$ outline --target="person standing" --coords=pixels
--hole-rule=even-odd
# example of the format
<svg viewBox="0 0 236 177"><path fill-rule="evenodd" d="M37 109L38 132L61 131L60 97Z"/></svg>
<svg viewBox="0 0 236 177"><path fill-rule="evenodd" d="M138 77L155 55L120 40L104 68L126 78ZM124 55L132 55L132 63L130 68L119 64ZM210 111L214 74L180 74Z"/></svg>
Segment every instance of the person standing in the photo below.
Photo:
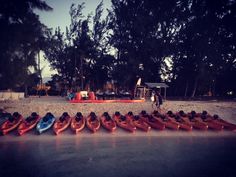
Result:
<svg viewBox="0 0 236 177"><path fill-rule="evenodd" d="M159 91L157 90L155 90L154 97L154 102L157 108L160 109L161 109L161 105L163 104L163 100L161 95Z"/></svg>

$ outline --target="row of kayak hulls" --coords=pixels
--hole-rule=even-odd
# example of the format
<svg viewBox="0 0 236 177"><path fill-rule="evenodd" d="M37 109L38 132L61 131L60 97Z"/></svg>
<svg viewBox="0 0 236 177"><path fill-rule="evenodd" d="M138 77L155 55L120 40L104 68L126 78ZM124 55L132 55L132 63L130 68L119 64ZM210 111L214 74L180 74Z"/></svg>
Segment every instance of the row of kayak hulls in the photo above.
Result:
<svg viewBox="0 0 236 177"><path fill-rule="evenodd" d="M138 116L134 116L132 112L130 112L124 116L117 112L113 115L113 119L106 111L99 119L93 112L86 118L83 117L81 113L77 113L75 117L70 117L68 113L64 113L58 120L50 113L48 113L41 119L37 113L32 113L32 115L24 120L22 116L18 113L13 113L14 120L8 120L1 126L0 130L3 135L12 130L18 127L18 131L19 135L21 135L28 131L32 129L36 126L37 131L41 133L46 130L53 126L54 134L58 134L70 126L72 130L76 133L80 131L86 126L94 133L99 129L101 124L106 130L113 132L116 128L118 126L128 131L133 132L138 128L142 130L147 132L152 128L156 129L163 130L167 128L175 130L181 129L191 131L193 128L202 130L206 130L209 128L215 130L221 130L224 128L228 130L236 130L236 125L220 119L211 120L209 115L205 121L202 120L202 115L198 114L194 115L194 119L190 119L193 113L186 114L182 114L178 113L174 114L171 112L164 115L154 111L150 116L144 110ZM176 116L180 118L176 119Z"/></svg>

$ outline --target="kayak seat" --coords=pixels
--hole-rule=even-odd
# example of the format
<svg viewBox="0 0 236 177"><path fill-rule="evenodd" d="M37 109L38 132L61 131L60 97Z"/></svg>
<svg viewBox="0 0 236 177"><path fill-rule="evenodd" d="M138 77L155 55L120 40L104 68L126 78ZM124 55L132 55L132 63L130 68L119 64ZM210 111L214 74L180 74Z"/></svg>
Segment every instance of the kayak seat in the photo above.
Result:
<svg viewBox="0 0 236 177"><path fill-rule="evenodd" d="M130 116L133 116L133 112L129 111L131 112L128 112L129 117Z"/></svg>
<svg viewBox="0 0 236 177"><path fill-rule="evenodd" d="M46 115L47 116L43 117L43 122L48 122L50 118L50 117Z"/></svg>
<svg viewBox="0 0 236 177"><path fill-rule="evenodd" d="M115 114L115 116L120 116L120 112L116 111Z"/></svg>
<svg viewBox="0 0 236 177"><path fill-rule="evenodd" d="M111 118L108 114L106 117L105 115L105 120L108 121L112 120L111 119Z"/></svg>
<svg viewBox="0 0 236 177"><path fill-rule="evenodd" d="M125 122L126 118L125 116L121 116L121 118L120 118L123 122L124 120Z"/></svg>
<svg viewBox="0 0 236 177"><path fill-rule="evenodd" d="M59 119L60 122L64 122L65 121L67 116L62 115Z"/></svg>
<svg viewBox="0 0 236 177"><path fill-rule="evenodd" d="M106 117L109 116L108 112L104 112L103 115L104 116Z"/></svg>
<svg viewBox="0 0 236 177"><path fill-rule="evenodd" d="M155 122L155 120L152 116L148 116L149 123L150 122Z"/></svg>
<svg viewBox="0 0 236 177"><path fill-rule="evenodd" d="M140 118L140 117L136 115L137 116L134 116L135 121L136 120L139 120Z"/></svg>
<svg viewBox="0 0 236 177"><path fill-rule="evenodd" d="M146 111L144 110L143 110L141 111L141 115L144 115L142 116L147 115Z"/></svg>
<svg viewBox="0 0 236 177"><path fill-rule="evenodd" d="M90 115L91 119L89 120L94 121L96 120L96 115L92 115L91 117Z"/></svg>
<svg viewBox="0 0 236 177"><path fill-rule="evenodd" d="M27 123L28 122L29 123L35 120L35 117L30 116L25 119Z"/></svg>
<svg viewBox="0 0 236 177"><path fill-rule="evenodd" d="M215 114L214 116L213 114L213 118L216 120L219 119L219 116Z"/></svg>
<svg viewBox="0 0 236 177"><path fill-rule="evenodd" d="M15 116L14 118L11 114L8 118L8 119L11 123L14 122L15 118Z"/></svg>

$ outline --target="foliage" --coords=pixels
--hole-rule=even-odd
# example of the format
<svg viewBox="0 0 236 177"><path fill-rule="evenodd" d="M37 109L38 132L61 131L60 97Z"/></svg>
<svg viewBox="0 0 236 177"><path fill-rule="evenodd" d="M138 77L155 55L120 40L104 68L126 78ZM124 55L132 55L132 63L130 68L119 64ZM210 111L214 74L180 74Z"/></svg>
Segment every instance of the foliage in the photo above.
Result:
<svg viewBox="0 0 236 177"><path fill-rule="evenodd" d="M44 1L38 0L25 0L21 1L13 0L2 0L0 8L0 24L1 28L0 37L1 38L0 43L0 83L1 81L0 89L13 89L19 87L25 86L27 89L27 85L31 84L31 76L36 76L31 72L30 67L37 69L36 64L36 58L37 54L41 48L44 38L44 34L47 29L44 25L40 23L39 18L33 11L34 9L47 10L52 10Z"/></svg>

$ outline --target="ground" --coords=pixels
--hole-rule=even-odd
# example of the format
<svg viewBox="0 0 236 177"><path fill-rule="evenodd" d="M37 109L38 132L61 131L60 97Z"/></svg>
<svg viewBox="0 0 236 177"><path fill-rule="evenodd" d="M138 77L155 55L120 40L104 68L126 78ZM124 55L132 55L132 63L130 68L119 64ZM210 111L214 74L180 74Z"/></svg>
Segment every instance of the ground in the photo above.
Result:
<svg viewBox="0 0 236 177"><path fill-rule="evenodd" d="M147 133L138 130L134 133L130 133L120 129L113 133L109 133L101 128L97 133L93 134L87 129L76 135L69 129L57 136L54 136L52 129L38 136L34 130L33 130L20 137L14 131L7 135L0 138L0 176L5 177L17 176L28 177L68 177L72 176L79 177L101 176L106 177L154 177L158 176L165 177L212 177L232 177L236 176L236 166L235 162L236 154L236 132L224 131L219 132L209 131L199 131L195 130L191 132L163 130L165 131L152 130ZM106 110L112 115L116 110L124 114L131 110L137 115L141 110L145 110L149 113L153 111L152 102L125 104L118 103L104 104L72 104L67 102L64 98L58 97L46 97L36 98L32 97L24 100L16 101L1 102L0 107L11 113L17 111L24 116L28 116L31 112L35 111L42 115L49 111L59 117L65 110L72 116L79 110L85 115L92 111L100 115ZM194 110L198 112L205 110L212 114L219 114L219 116L236 124L236 102L226 102L210 101L206 102L192 101L165 101L163 107L166 110L171 110L175 112L179 110L183 110L187 112Z"/></svg>

